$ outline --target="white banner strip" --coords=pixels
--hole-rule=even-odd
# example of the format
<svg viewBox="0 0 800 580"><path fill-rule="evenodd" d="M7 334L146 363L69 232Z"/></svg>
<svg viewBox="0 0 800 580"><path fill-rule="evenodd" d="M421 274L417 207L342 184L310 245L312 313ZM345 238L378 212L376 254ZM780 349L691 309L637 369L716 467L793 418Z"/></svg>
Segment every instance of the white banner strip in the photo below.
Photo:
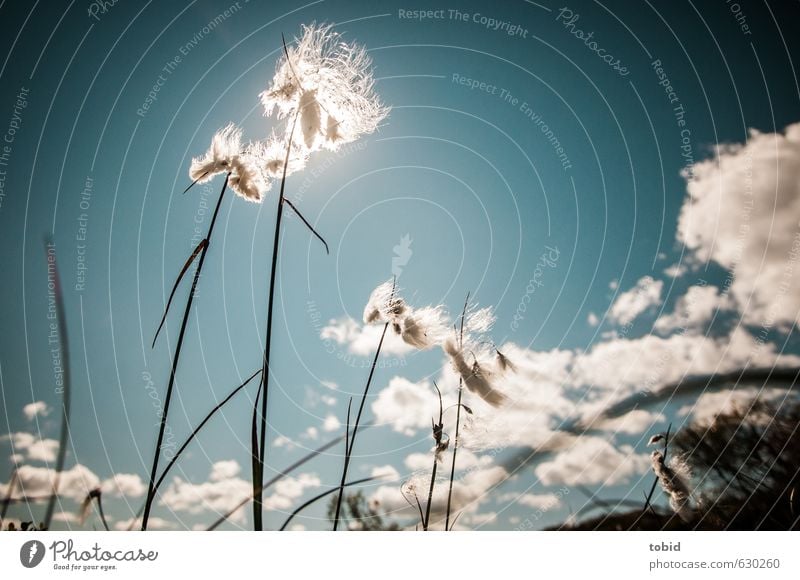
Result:
<svg viewBox="0 0 800 580"><path fill-rule="evenodd" d="M0 534L0 568L3 578L34 578L81 577L130 579L180 577L245 579L250 577L291 579L295 578L401 579L425 576L457 579L484 578L597 577L598 573L616 579L666 578L800 578L800 559L797 548L798 535L788 532L706 532L684 533L611 532L373 532L284 532L249 533L245 532L115 532L4 532Z"/></svg>

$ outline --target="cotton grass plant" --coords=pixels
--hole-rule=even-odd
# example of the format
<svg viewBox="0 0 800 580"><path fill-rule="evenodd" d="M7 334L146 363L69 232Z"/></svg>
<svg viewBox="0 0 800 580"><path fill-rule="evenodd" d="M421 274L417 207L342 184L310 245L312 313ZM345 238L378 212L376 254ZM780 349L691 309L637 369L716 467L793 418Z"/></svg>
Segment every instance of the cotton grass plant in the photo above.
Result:
<svg viewBox="0 0 800 580"><path fill-rule="evenodd" d="M283 208L286 203L300 216L305 225L312 227L285 195L286 178L292 165L300 166L299 161L323 149L335 152L341 146L375 131L389 111L380 101L374 90L372 63L364 48L352 43L345 43L331 25L304 25L302 36L290 47L284 41L284 55L278 63L270 85L260 96L266 115L286 120L285 153L275 224L267 306L266 332L261 379L254 412L252 443L253 448L253 508L255 530L262 530L262 491L266 444L267 423L274 296ZM257 418L258 395L261 399L260 413ZM302 139L296 139L298 125ZM277 152L278 145L266 148Z"/></svg>
<svg viewBox="0 0 800 580"><path fill-rule="evenodd" d="M399 294L395 278L378 285L370 295L363 313L363 323L368 324L384 324L361 399L350 439L345 448L344 464L334 516L333 531L338 530L345 484L358 428L380 354L389 328L407 344L421 351L430 348L439 342L446 329L444 310L442 306L430 306L416 310L410 307Z"/></svg>
<svg viewBox="0 0 800 580"><path fill-rule="evenodd" d="M274 115L285 124L283 130L275 130L264 140L243 144L241 129L230 123L215 134L206 153L193 159L189 173L192 183L184 192L221 174L225 177L206 236L196 247L185 263L174 284L153 341L153 346L164 324L180 281L197 259L197 265L185 307L171 367L142 518L142 530L146 529L157 487L168 469L157 479L160 454L184 338L197 286L211 241L213 230L225 192L229 188L238 196L250 202L261 203L275 180L280 179L269 283L265 345L258 391L255 399L252 436L254 529L262 530L262 497L267 425L267 410L275 281L284 204L289 205L314 235L328 248L327 244L285 194L286 177L305 168L311 154L324 149L335 151L341 146L375 130L389 112L374 93L370 59L362 47L343 42L331 25L304 25L302 36L291 46L283 45L283 54L269 87L260 96L266 116Z"/></svg>

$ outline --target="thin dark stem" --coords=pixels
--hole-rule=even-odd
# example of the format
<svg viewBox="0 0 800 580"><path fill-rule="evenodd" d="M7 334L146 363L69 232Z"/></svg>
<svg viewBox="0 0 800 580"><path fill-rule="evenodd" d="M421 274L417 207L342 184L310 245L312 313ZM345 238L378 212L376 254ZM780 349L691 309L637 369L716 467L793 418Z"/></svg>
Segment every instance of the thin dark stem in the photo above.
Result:
<svg viewBox="0 0 800 580"><path fill-rule="evenodd" d="M459 440L460 415L462 406L463 380L459 377L456 425L453 450L453 454L446 511L445 531L450 531L450 519L452 495L454 482L457 452ZM460 323L459 344L459 348L463 348L463 335L466 312L469 300L469 293L467 293L463 309Z"/></svg>
<svg viewBox="0 0 800 580"><path fill-rule="evenodd" d="M425 516L423 523L423 530L428 531L430 520L430 515L438 464L438 450L443 434L443 415L444 411L441 391L435 381L433 383L438 395L440 407L439 418L438 424L433 426L433 434L435 443L433 464Z"/></svg>
<svg viewBox="0 0 800 580"><path fill-rule="evenodd" d="M142 531L146 530L151 509L155 494L155 485L164 434L167 422L168 413L175 382L178 364L192 306L202 269L208 250L214 227L230 176L229 172L225 178L209 227L205 245L201 253L187 300L170 372L163 410L162 409L160 424L151 471L147 496L142 519Z"/></svg>
<svg viewBox="0 0 800 580"><path fill-rule="evenodd" d="M428 499L425 516L423 524L423 530L428 532L428 528L430 519L430 514L433 495L434 486L437 470L437 461L435 457L434 458L431 479L429 490Z"/></svg>
<svg viewBox="0 0 800 580"><path fill-rule="evenodd" d="M101 520L106 531L110 531L104 512L102 504L101 493L96 496L97 507Z"/></svg>
<svg viewBox="0 0 800 580"><path fill-rule="evenodd" d="M286 175L293 136L299 114L294 115L294 119L288 141L280 189L276 218L270 274L267 313L265 345L262 368L261 383L263 387L261 395L260 435L259 439L257 469L254 469L253 490L253 509L254 531L263 531L263 497L262 490L266 443L267 417L272 329L276 274L279 251L280 236L285 194Z"/></svg>
<svg viewBox="0 0 800 580"><path fill-rule="evenodd" d="M311 231L313 235L319 239L324 246L326 250L326 254L329 254L329 247L327 243L323 237L317 232L306 218L302 214L296 206L287 198L285 198L284 201L295 213L307 227Z"/></svg>
<svg viewBox="0 0 800 580"><path fill-rule="evenodd" d="M202 239L185 263L174 283L159 325L152 341L151 348L154 348L159 334L165 323L174 297L180 283L188 269L195 259L204 249L208 243L207 239Z"/></svg>
<svg viewBox="0 0 800 580"><path fill-rule="evenodd" d="M308 500L298 507L292 513L283 524L279 530L283 532L288 525L301 511L327 496L339 490L339 487L334 487L319 494ZM374 476L361 479L345 483L345 487L353 486L368 482L376 479Z"/></svg>
<svg viewBox="0 0 800 580"><path fill-rule="evenodd" d="M345 459L346 461L350 447L350 424L352 401L352 396L349 400L347 409L344 438L345 437ZM340 517L340 509L342 504L344 491L344 480L342 480L338 488L339 494L337 498L337 506L334 521L333 531L337 530Z"/></svg>
<svg viewBox="0 0 800 580"><path fill-rule="evenodd" d="M224 405L253 380L256 376L260 374L261 370L259 369L248 378L241 384L234 389L229 395L213 408L191 433L172 458L162 472L154 487L154 494L158 489L171 469L185 449L205 425Z"/></svg>
<svg viewBox="0 0 800 580"><path fill-rule="evenodd" d="M345 483L357 432L362 414L380 354L383 343L390 323L388 321L384 326L378 346L370 370L354 425L352 434L350 438L350 443L346 450L341 482L339 487L340 491L337 503L334 521L333 531L337 530L338 526L343 496L343 488Z"/></svg>
<svg viewBox="0 0 800 580"><path fill-rule="evenodd" d="M52 495L48 503L43 522L45 529L49 529L55 507L61 476L63 469L70 426L71 390L71 380L69 346L62 289L57 267L54 241L51 239L46 241L46 249L48 253L48 261L51 263L49 249L53 247L52 260L52 270L55 287L56 314L61 351L61 360L63 369L62 408L62 419L59 443L59 449L54 468L54 475ZM48 263L48 274L50 270L50 264Z"/></svg>
<svg viewBox="0 0 800 580"><path fill-rule="evenodd" d="M0 508L0 521L4 520L9 506L12 500L12 496L18 480L18 472L16 468L15 468L8 486L6 497L3 500L2 504L2 508Z"/></svg>

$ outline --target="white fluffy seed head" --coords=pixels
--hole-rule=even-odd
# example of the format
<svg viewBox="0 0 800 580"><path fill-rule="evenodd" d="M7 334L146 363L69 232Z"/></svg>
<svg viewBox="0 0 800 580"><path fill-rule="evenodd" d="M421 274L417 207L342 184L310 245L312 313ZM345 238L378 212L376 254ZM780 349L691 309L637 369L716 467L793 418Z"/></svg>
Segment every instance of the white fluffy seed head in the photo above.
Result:
<svg viewBox="0 0 800 580"><path fill-rule="evenodd" d="M652 466L655 473L663 490L670 497L670 505L674 512L684 521L689 521L692 515L690 481L691 474L688 464L681 458L675 457L667 464L661 451L652 451L651 456Z"/></svg>
<svg viewBox="0 0 800 580"><path fill-rule="evenodd" d="M363 317L364 324L382 323L386 323L395 317L393 310L402 308L399 302L396 306L395 301L403 301L395 296L395 286L392 280L389 280L376 287L371 293L364 310Z"/></svg>
<svg viewBox="0 0 800 580"><path fill-rule="evenodd" d="M400 336L407 344L421 350L430 348L441 342L447 333L447 323L443 308L439 306L434 307L430 306L418 309L405 308L409 311L402 319Z"/></svg>
<svg viewBox="0 0 800 580"><path fill-rule="evenodd" d="M313 25L303 27L303 33L296 43L286 48L287 56L281 57L269 88L259 95L267 116L276 112L279 119L298 114L304 143L309 153L324 148L333 150L366 134L373 133L389 111L375 95L371 60L362 46L343 42L339 34L333 31L332 25Z"/></svg>
<svg viewBox="0 0 800 580"><path fill-rule="evenodd" d="M261 153L263 170L266 175L271 178L282 178L284 173L284 165L286 165L286 174L287 176L303 169L307 162L308 157L303 147L296 142L293 142L288 157L288 164L287 161L287 145L285 136L279 136L273 131L269 137L262 145Z"/></svg>
<svg viewBox="0 0 800 580"><path fill-rule="evenodd" d="M190 168L190 178L199 183L207 182L220 173L230 171L232 163L241 152L241 141L242 131L233 124L229 124L214 134L209 148L203 156L193 158Z"/></svg>
<svg viewBox="0 0 800 580"><path fill-rule="evenodd" d="M489 404L496 407L501 405L506 401L507 397L493 386L497 375L487 365L483 365L476 359L471 365L467 362L463 349L459 347L456 339L448 336L443 343L443 349L449 357L454 370L461 378L468 389L476 394Z"/></svg>

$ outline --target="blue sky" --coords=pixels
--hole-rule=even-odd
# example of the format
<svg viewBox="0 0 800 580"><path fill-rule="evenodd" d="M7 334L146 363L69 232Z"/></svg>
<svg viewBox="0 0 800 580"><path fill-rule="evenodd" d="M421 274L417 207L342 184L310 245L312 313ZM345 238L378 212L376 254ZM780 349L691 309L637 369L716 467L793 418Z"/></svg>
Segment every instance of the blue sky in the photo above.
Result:
<svg viewBox="0 0 800 580"><path fill-rule="evenodd" d="M174 277L191 251L196 223L204 232L222 177L183 196L191 156L202 154L216 129L235 121L249 139L265 138L274 120L264 117L257 96L268 85L281 50L280 35L295 37L306 22L334 22L347 39L366 46L375 64L376 90L392 111L379 131L337 153L321 153L287 182L287 194L332 245L329 257L296 218L288 218L282 239L273 356L276 380L270 405L271 442L267 463L278 469L340 432L348 398L363 388L370 354L358 348L361 312L372 288L391 276L395 247L410 238L399 282L409 303L459 310L467 292L497 314L491 340L519 356L521 370L508 386L520 408L476 417L475 432L512 438L499 454L475 442L475 481L465 479L466 528L515 529L551 494L562 494L532 527L558 524L587 502L575 486L584 484L602 497L639 499L649 484L645 442L653 431L690 417L680 400L635 417L637 428L612 425L554 452L549 470L529 464L514 472L504 462L516 449L538 446L561 422L641 389L649 366L652 390L684 376L746 366L797 365L796 304L773 285L794 261L791 250L798 214L791 182L797 130L787 130L787 157L777 154L778 134L797 121L800 92L792 62L797 53L797 20L790 7L742 1L737 15L728 4L585 2L461 3L465 20L444 7L375 2L258 3L241 1L160 6L119 2L101 13L90 3L0 7L4 29L0 129L8 139L0 220L4 284L0 285L2 406L0 481L8 482L16 461L45 469L53 447L29 441L57 439L59 401L48 342L47 283L43 238L53 232L65 292L74 394L68 468L81 464L102 482L117 473L147 478L156 432L156 401L163 396L179 321L177 308L154 350L150 343ZM227 195L200 284L169 421L177 442L220 398L260 366L275 207L274 189L260 206ZM204 481L233 497L249 479L250 388L209 424L172 475L172 504L156 507L164 526L191 528L212 522L220 507L187 501ZM452 388L452 374L440 350L406 353L399 346L376 375L369 419L384 423L359 437L354 474L369 475L374 467L393 466L402 481L417 470L412 454L430 451L427 417L405 432L390 423L392 392L421 393L432 378ZM266 525L279 526L289 508L338 480L341 450L337 448L302 469L306 477L276 494ZM143 501L134 482L125 496L109 488L107 510L116 523L128 519ZM753 229L739 258L732 258L741 211L754 198ZM374 483L365 489L391 507L399 481ZM296 521L309 529L327 529L322 503ZM694 179L697 195L692 204L682 168L710 159ZM573 466L583 458L610 468L597 474ZM743 160L757 179L740 192ZM714 155L716 144L747 142L748 146ZM536 271L541 256L556 249L557 260ZM250 527L249 510L230 527ZM619 61L626 74L602 60L607 53ZM405 11L436 10L422 21ZM414 516L389 509L402 524ZM670 318L684 306L684 326ZM26 519L26 508L14 507L11 516ZM384 392L383 416L372 409ZM755 348L762 329L766 347Z"/></svg>

